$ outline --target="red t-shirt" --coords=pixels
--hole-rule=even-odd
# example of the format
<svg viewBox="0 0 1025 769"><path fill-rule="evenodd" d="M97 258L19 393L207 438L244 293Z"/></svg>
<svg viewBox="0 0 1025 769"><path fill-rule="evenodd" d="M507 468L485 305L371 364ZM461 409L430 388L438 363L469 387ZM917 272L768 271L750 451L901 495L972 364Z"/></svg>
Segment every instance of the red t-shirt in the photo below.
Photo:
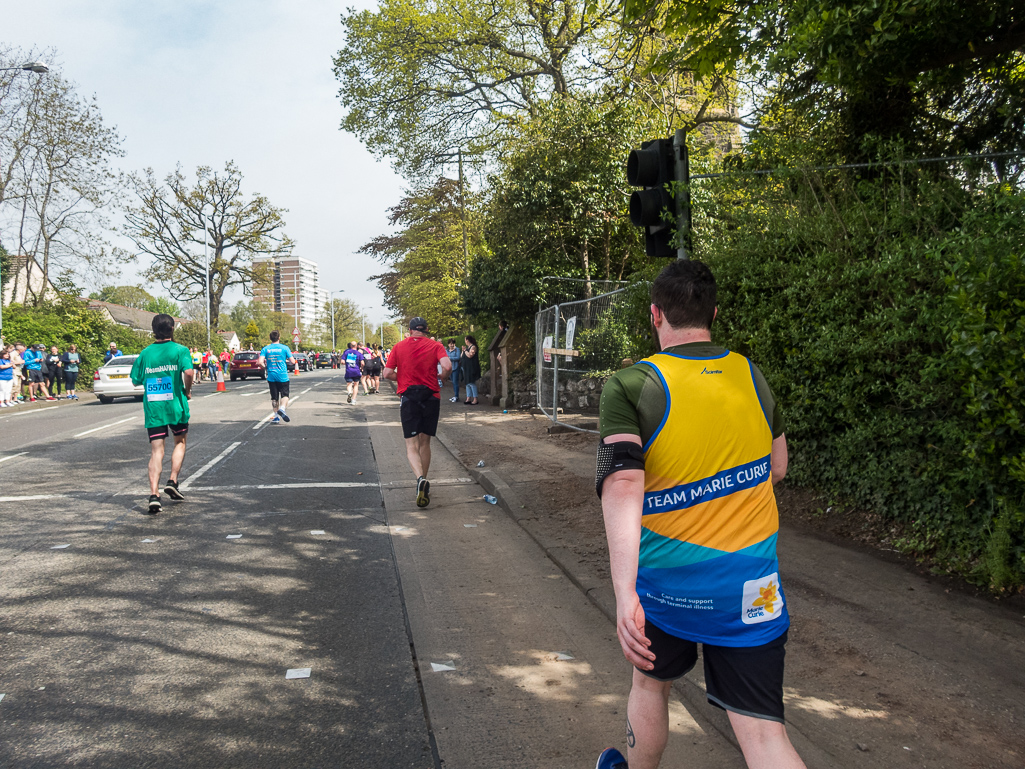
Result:
<svg viewBox="0 0 1025 769"><path fill-rule="evenodd" d="M417 385L428 386L434 393L435 397L439 397L437 365L439 360L448 356L446 349L441 343L426 337L415 337L411 336L395 344L387 360L387 367L397 371L397 390L400 395L410 386Z"/></svg>

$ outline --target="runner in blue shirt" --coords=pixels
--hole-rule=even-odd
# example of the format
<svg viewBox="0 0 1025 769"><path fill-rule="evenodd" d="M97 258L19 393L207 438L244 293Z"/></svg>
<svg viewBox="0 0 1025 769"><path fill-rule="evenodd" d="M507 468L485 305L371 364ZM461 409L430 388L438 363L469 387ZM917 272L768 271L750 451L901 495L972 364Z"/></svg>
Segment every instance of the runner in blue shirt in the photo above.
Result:
<svg viewBox="0 0 1025 769"><path fill-rule="evenodd" d="M289 397L289 380L287 362L293 359L292 351L285 345L279 343L280 336L279 331L275 330L269 334L271 344L264 346L260 352L259 362L266 372L266 379L269 385L273 417L270 422L277 423L282 421L289 422L291 418L285 413Z"/></svg>
<svg viewBox="0 0 1025 769"><path fill-rule="evenodd" d="M345 370L345 380L347 384L347 403L352 403L357 394L360 381L363 375L364 359L362 352L358 349L355 341L348 342L348 348L342 355L342 360Z"/></svg>

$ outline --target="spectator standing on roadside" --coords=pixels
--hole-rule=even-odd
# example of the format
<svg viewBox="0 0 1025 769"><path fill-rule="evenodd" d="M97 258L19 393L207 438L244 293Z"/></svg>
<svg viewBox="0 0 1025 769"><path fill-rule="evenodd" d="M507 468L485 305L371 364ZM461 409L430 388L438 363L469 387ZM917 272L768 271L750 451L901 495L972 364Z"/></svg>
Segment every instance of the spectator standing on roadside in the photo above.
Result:
<svg viewBox="0 0 1025 769"><path fill-rule="evenodd" d="M478 405L478 397L477 382L480 378L481 374L477 341L474 336L468 335L464 338L465 344L461 349L460 364L460 375L464 383L466 395L465 405Z"/></svg>
<svg viewBox="0 0 1025 769"><path fill-rule="evenodd" d="M280 333L277 329L269 333L270 344L261 349L259 359L260 366L265 369L272 405L272 423L289 422L290 418L285 411L289 400L290 384L287 365L288 361L294 359L291 350L285 345L279 343Z"/></svg>
<svg viewBox="0 0 1025 769"><path fill-rule="evenodd" d="M430 484L427 479L431 457L430 440L436 433L440 409L440 389L437 385L437 372L439 364L443 373L451 372L451 363L444 346L426 335L428 326L426 320L416 316L409 323L410 335L392 348L383 374L384 378L396 381L398 393L401 397L400 414L408 461L417 479L416 505L425 508L429 503Z"/></svg>
<svg viewBox="0 0 1025 769"><path fill-rule="evenodd" d="M748 766L799 769L805 766L788 739L784 722L783 681L785 647L790 620L780 582L776 546L778 516L773 487L786 474L787 450L782 420L775 399L760 371L747 358L712 344L710 329L717 310L715 277L702 262L681 260L669 264L652 283L650 310L661 352L612 376L602 392L596 486L603 507L617 610L617 633L624 655L635 666L627 710L628 765L633 769L656 769L667 742L669 686L697 663L697 643L701 643L708 701L726 712ZM610 747L600 756L596 769L627 768L621 752Z"/></svg>
<svg viewBox="0 0 1025 769"><path fill-rule="evenodd" d="M16 403L24 398L22 391L24 379L24 360L22 355L26 350L25 345L20 343L16 343L11 350L11 360L14 365L14 369L12 391L12 400Z"/></svg>
<svg viewBox="0 0 1025 769"><path fill-rule="evenodd" d="M106 353L105 352L104 361L105 364L115 357L119 357L124 356L122 352L117 346L116 342L111 342Z"/></svg>
<svg viewBox="0 0 1025 769"><path fill-rule="evenodd" d="M218 358L209 347L206 352L206 362L209 374L209 381L216 381L216 376L218 369Z"/></svg>
<svg viewBox="0 0 1025 769"><path fill-rule="evenodd" d="M67 394L67 399L79 400L76 391L76 384L79 373L79 366L81 362L81 357L75 344L71 344L66 352L62 355L62 367L65 379L65 386Z"/></svg>
<svg viewBox="0 0 1025 769"><path fill-rule="evenodd" d="M158 489L164 455L164 442L169 433L173 435L173 444L170 475L163 491L173 500L181 501L185 499L178 486L178 479L186 452L186 441L190 417L189 400L194 379L194 371L189 349L173 341L174 319L169 315L161 313L153 317L152 326L155 342L143 349L134 362L130 377L135 386L144 386L144 413L151 451L148 471L151 493L148 503L148 514L158 514L162 508Z"/></svg>
<svg viewBox="0 0 1025 769"><path fill-rule="evenodd" d="M229 370L231 358L231 354L228 349L224 349L219 357L220 363L220 368L223 374L227 374Z"/></svg>
<svg viewBox="0 0 1025 769"><path fill-rule="evenodd" d="M39 392L39 399L55 400L47 391L43 373L43 367L46 356L45 351L45 345L37 344L30 349L25 351L22 355L29 378L29 401L37 400L35 393Z"/></svg>
<svg viewBox="0 0 1025 769"><path fill-rule="evenodd" d="M59 399L64 380L64 376L62 358L56 345L53 345L46 359L47 367L46 381L49 392L54 398Z"/></svg>
<svg viewBox="0 0 1025 769"><path fill-rule="evenodd" d="M203 357L202 352L194 348L190 349L192 363L194 372L194 380L197 382L203 382Z"/></svg>
<svg viewBox="0 0 1025 769"><path fill-rule="evenodd" d="M12 347L5 345L0 346L0 408L5 408L17 405L12 399L12 394L14 379L14 364L11 359Z"/></svg>
<svg viewBox="0 0 1025 769"><path fill-rule="evenodd" d="M450 379L453 389L453 397L449 399L451 403L456 403L458 398L460 375L460 356L461 352L457 347L455 339L450 339L447 344L447 355L450 360L452 369L451 370Z"/></svg>

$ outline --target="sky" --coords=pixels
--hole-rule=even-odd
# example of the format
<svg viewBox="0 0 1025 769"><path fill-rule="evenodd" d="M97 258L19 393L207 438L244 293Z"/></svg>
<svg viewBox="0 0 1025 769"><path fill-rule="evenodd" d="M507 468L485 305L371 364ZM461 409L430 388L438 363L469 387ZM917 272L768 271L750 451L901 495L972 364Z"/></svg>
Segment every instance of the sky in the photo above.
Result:
<svg viewBox="0 0 1025 769"><path fill-rule="evenodd" d="M260 192L274 205L287 210L285 231L296 243L294 254L318 262L321 287L364 308L369 322L388 318L380 289L366 278L382 271L382 264L355 251L374 237L390 232L386 210L400 201L406 186L387 160L377 162L355 137L339 130L343 113L331 60L344 43L340 16L346 7L373 8L373 0L90 0L5 1L0 41L23 50L56 49L53 69L76 84L80 96L96 96L104 120L123 136L125 156L116 162L125 173L150 168L162 179L179 164L191 181L198 165L220 170L232 159L242 172L245 198ZM140 282L158 296L165 291L129 274L125 283Z"/></svg>

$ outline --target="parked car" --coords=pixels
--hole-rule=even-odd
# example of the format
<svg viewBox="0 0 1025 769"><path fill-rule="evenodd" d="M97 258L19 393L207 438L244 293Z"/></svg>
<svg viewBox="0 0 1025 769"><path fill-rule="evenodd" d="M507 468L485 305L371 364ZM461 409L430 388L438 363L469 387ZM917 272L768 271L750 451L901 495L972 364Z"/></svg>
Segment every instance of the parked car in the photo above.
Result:
<svg viewBox="0 0 1025 769"><path fill-rule="evenodd" d="M333 364L333 357L332 353L326 352L322 352L317 355L315 364L317 369L324 368L331 368Z"/></svg>
<svg viewBox="0 0 1025 769"><path fill-rule="evenodd" d="M309 371L313 368L309 354L304 352L297 352L293 354L299 367L300 371Z"/></svg>
<svg viewBox="0 0 1025 769"><path fill-rule="evenodd" d="M113 358L95 371L93 379L93 391L101 403L106 404L112 403L115 397L133 397L141 402L145 393L144 385L136 386L131 381L130 374L137 355L127 355Z"/></svg>
<svg viewBox="0 0 1025 769"><path fill-rule="evenodd" d="M259 363L259 352L251 351L239 351L232 357L230 365L230 381L235 381L240 378L244 380L250 377L256 377L261 379L265 379L266 373Z"/></svg>

